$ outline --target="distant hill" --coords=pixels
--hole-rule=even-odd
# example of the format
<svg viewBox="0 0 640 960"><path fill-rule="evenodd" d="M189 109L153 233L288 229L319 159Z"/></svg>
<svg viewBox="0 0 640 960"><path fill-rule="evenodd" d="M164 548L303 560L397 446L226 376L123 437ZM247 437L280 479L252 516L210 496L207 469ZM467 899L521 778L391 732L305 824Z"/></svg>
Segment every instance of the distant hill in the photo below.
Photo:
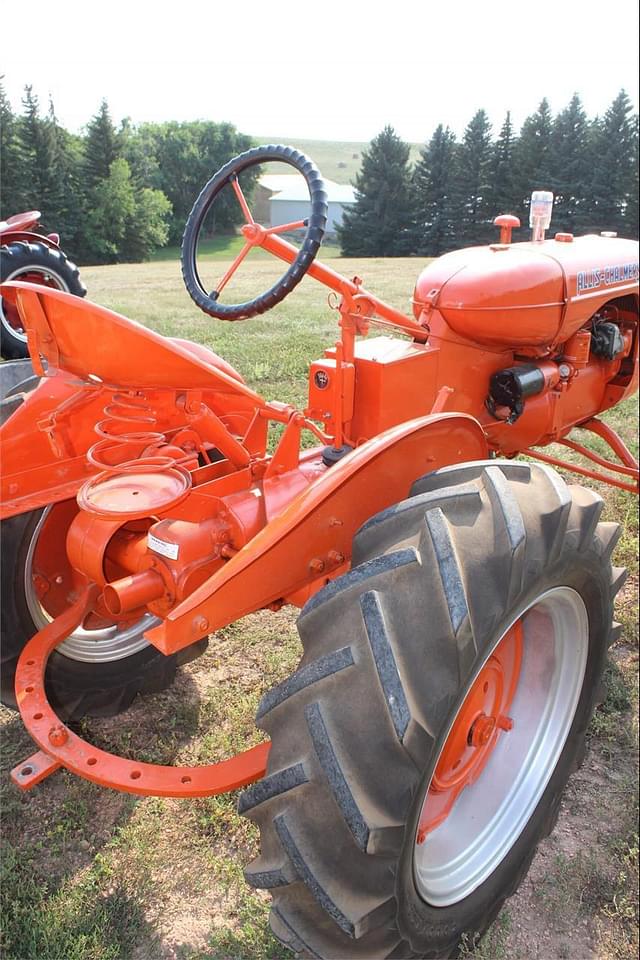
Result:
<svg viewBox="0 0 640 960"><path fill-rule="evenodd" d="M315 163L325 177L338 183L351 184L360 167L362 153L367 147L369 143L363 142L333 141L291 138L284 136L254 138L258 144L280 143L292 146L309 156ZM422 146L421 144L411 144L411 161L415 162Z"/></svg>

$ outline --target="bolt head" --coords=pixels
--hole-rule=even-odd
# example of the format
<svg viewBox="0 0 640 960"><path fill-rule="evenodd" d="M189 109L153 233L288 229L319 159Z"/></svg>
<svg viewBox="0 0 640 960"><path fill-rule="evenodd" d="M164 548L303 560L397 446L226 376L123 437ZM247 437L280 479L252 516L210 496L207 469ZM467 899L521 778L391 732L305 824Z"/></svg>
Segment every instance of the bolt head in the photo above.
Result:
<svg viewBox="0 0 640 960"><path fill-rule="evenodd" d="M48 735L49 742L54 746L62 746L68 739L68 731L63 725L59 724L60 725L55 725L50 728Z"/></svg>
<svg viewBox="0 0 640 960"><path fill-rule="evenodd" d="M471 729L470 745L476 747L481 747L486 745L491 738L496 726L496 721L494 717L488 716L481 714L475 721Z"/></svg>

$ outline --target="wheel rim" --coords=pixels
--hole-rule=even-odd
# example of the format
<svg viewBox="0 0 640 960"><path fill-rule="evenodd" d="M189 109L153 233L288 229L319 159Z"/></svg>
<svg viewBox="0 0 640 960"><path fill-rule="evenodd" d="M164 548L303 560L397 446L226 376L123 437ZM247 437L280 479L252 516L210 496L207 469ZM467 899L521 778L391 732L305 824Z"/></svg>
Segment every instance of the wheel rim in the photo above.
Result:
<svg viewBox="0 0 640 960"><path fill-rule="evenodd" d="M557 765L573 721L582 688L587 659L589 630L585 605L577 591L563 586L547 591L530 604L504 634L490 658L486 661L452 722L425 797L414 845L414 876L418 892L425 901L436 907L449 906L467 897L492 874L516 842L533 813ZM495 671L494 658L502 654L507 663L502 679L513 684L510 700L508 689L493 697L500 710L508 703L508 714L501 728L489 718L477 723L482 709L477 703L478 681L486 681L488 668ZM471 766L469 780L443 808L441 788L457 757L462 757L462 766ZM480 760L469 760L468 738L476 740ZM513 659L521 633L521 662L514 664ZM461 733L466 745L460 750Z"/></svg>
<svg viewBox="0 0 640 960"><path fill-rule="evenodd" d="M46 508L39 519L28 546L24 570L24 587L27 606L35 627L39 630L46 626L60 610L55 608L60 605L62 593L73 589L73 575L65 556L61 561L59 549L55 568L41 553L46 552L46 544L42 546L46 536L58 541L68 522L67 513L78 511L74 504L58 504ZM108 663L132 656L149 645L142 634L158 620L148 614L123 628L116 625L98 627L94 629L78 628L57 647L57 651L70 659L88 663Z"/></svg>
<svg viewBox="0 0 640 960"><path fill-rule="evenodd" d="M10 273L3 281L3 283L12 280L21 280L35 283L65 292L69 292L69 288L62 276L52 269L39 268L34 265L19 268ZM6 302L0 297L0 320L2 326L10 332L12 336L25 343L27 342L27 337L22 325L19 312L15 306Z"/></svg>

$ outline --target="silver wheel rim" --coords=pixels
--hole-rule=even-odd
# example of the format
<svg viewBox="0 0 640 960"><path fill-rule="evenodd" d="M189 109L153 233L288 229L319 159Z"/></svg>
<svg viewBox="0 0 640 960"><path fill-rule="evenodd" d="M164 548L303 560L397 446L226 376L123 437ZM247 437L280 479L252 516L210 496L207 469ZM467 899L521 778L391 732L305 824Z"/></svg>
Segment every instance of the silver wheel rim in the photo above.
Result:
<svg viewBox="0 0 640 960"><path fill-rule="evenodd" d="M55 288L63 292L70 292L66 282L55 270L47 268L46 269L36 265L30 267L21 267L15 270L8 275L2 283L18 279L26 274L37 272L49 278L55 282ZM25 343L27 342L27 336L24 330L19 330L12 326L5 315L3 307L2 299L0 296L0 321L6 330L17 339Z"/></svg>
<svg viewBox="0 0 640 960"><path fill-rule="evenodd" d="M56 648L58 652L73 660L89 663L108 663L129 657L149 646L142 633L158 622L157 618L147 614L124 630L119 630L116 626L93 630L88 630L81 627L76 630ZM46 507L34 531L28 548L24 571L24 587L27 606L36 629L40 630L53 620L42 605L33 585L33 562L38 539L51 507Z"/></svg>
<svg viewBox="0 0 640 960"><path fill-rule="evenodd" d="M567 739L578 705L587 662L589 631L587 611L580 595L571 588L562 586L545 592L521 613L524 637L522 663L518 685L509 713L515 723L513 729L500 736L479 779L462 791L445 821L428 835L422 844L414 843L414 877L419 894L428 903L437 907L450 906L466 898L493 873L513 846L532 816L555 769Z"/></svg>

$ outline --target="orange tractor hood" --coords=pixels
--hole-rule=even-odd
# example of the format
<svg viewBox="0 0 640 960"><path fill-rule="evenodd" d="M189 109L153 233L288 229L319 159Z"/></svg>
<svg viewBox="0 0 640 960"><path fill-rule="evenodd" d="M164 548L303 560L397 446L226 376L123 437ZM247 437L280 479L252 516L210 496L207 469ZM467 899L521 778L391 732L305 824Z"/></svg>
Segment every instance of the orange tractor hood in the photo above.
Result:
<svg viewBox="0 0 640 960"><path fill-rule="evenodd" d="M536 243L494 244L489 247L473 247L445 255L428 266L418 278L414 295L414 312L418 319L425 310L437 309L451 329L461 336L492 347L513 346L552 346L565 341L584 323L585 300L593 301L588 316L610 299L634 292L638 281L638 242L601 236L589 236L573 239L569 234L559 234L557 239Z"/></svg>

